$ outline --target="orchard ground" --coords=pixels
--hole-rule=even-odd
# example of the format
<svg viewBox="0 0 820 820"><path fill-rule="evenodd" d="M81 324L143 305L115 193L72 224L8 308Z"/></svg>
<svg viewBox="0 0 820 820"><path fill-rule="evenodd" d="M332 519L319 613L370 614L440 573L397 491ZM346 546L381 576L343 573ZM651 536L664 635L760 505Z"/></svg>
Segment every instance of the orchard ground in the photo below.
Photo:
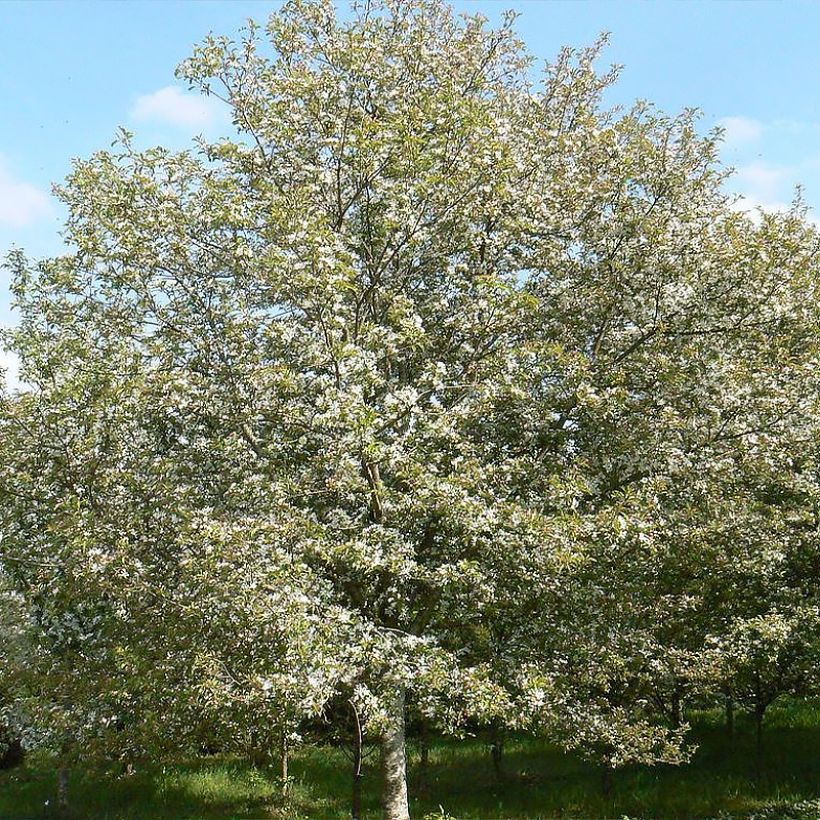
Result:
<svg viewBox="0 0 820 820"><path fill-rule="evenodd" d="M487 743L479 739L440 739L431 747L427 791L421 795L418 747L410 748L411 811L415 818L549 818L558 817L609 818L817 818L820 814L820 702L775 705L768 716L765 734L765 772L758 783L754 775L754 731L750 719L738 714L734 739L729 738L718 711L689 714L693 727L691 740L699 746L690 764L679 767L632 767L616 773L610 798L602 796L600 771L573 756L566 755L542 741L521 737L509 741L505 753L505 775L501 781L494 774ZM337 748L306 746L293 756L289 799L282 799L275 770L255 769L242 760L208 757L159 766L144 766L128 777L121 776L119 767L72 774L70 788L73 817L102 818L328 818L349 818L349 759ZM55 818L55 776L48 759L33 757L23 766L0 777L0 818ZM363 817L380 817L376 749L369 754L363 782Z"/></svg>

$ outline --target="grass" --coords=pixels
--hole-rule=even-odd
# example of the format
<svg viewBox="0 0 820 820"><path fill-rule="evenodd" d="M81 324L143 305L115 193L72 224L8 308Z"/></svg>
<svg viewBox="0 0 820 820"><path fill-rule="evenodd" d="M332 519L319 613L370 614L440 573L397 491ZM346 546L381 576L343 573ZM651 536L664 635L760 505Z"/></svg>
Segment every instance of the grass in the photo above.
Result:
<svg viewBox="0 0 820 820"><path fill-rule="evenodd" d="M506 777L500 783L494 776L487 748L481 741L439 740L430 751L429 785L424 798L419 793L418 754L411 747L410 772L413 817L466 818L725 818L820 818L820 704L789 704L772 710L767 719L765 739L766 771L759 784L753 776L754 747L751 726L739 718L736 737L731 743L716 714L696 714L692 739L699 747L688 767L625 768L614 776L614 791L608 799L602 796L599 770L540 741L523 737L509 741L505 754ZM349 817L350 761L337 749L307 746L296 754L291 762L292 782L288 801L282 799L275 772L255 769L241 760L216 758L177 761L171 765L142 767L131 777L122 777L113 768L71 773L69 791L75 817L99 820L165 818L278 818L282 820ZM55 775L49 759L31 757L24 767L0 774L0 818L54 818ZM363 811L366 818L379 817L378 775L375 757L369 760L363 783Z"/></svg>

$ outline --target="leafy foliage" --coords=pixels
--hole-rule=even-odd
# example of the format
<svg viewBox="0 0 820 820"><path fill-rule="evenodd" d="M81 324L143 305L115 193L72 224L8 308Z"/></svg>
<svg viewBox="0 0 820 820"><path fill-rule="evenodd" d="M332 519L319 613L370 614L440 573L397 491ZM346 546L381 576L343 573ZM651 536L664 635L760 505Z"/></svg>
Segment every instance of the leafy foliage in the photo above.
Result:
<svg viewBox="0 0 820 820"><path fill-rule="evenodd" d="M700 136L691 110L670 118L643 102L624 112L605 109L600 96L616 75L593 68L601 46L563 53L538 74L508 18L495 30L480 16L458 19L438 0L368 2L340 21L331 2L292 0L263 29L251 23L239 42L211 36L179 67L180 78L229 104L236 135L183 152L138 149L125 131L110 150L78 162L59 194L68 209L67 256L33 263L16 251L10 258L22 323L9 335L30 390L3 399L0 522L4 576L27 606L30 676L17 698L64 750L129 754L214 744L222 748L269 747L340 697L350 700L373 735L397 733L405 693L425 719L453 732L481 722L540 731L608 766L686 760L680 700L727 692L742 702L815 691L817 654L817 236L798 200L789 213L751 218L733 209L716 156L720 134Z"/></svg>

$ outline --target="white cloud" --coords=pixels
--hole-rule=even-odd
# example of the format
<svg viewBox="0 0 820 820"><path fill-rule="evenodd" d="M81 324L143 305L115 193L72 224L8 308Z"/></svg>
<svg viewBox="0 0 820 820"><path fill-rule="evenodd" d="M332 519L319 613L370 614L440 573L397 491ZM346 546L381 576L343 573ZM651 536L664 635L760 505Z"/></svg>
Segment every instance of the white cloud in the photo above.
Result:
<svg viewBox="0 0 820 820"><path fill-rule="evenodd" d="M759 223L759 213L761 210L768 213L784 213L789 211L790 207L787 203L776 200L772 200L762 201L752 196L744 194L740 194L737 200L731 204L732 209L750 216L755 223Z"/></svg>
<svg viewBox="0 0 820 820"><path fill-rule="evenodd" d="M741 143L747 143L759 140L763 133L763 124L759 121L754 119L743 117L726 117L718 121L718 125L724 129L724 143L727 145L737 145Z"/></svg>
<svg viewBox="0 0 820 820"><path fill-rule="evenodd" d="M30 183L14 178L0 157L0 227L21 228L31 224L40 218L49 216L52 211L51 203L47 194Z"/></svg>
<svg viewBox="0 0 820 820"><path fill-rule="evenodd" d="M777 119L766 125L775 131L791 135L815 135L820 129L820 123L811 121L803 121L784 119Z"/></svg>
<svg viewBox="0 0 820 820"><path fill-rule="evenodd" d="M734 210L746 213L757 221L760 210L770 213L787 213L793 208L800 182L807 169L820 162L820 160L807 160L795 165L772 166L759 162L740 167L731 178L731 188L738 198L731 206ZM807 214L808 220L820 228L820 222L816 209L811 207L812 203L808 201L809 208Z"/></svg>
<svg viewBox="0 0 820 820"><path fill-rule="evenodd" d="M745 195L752 199L763 203L776 201L782 198L785 189L790 188L789 183L795 171L790 168L769 166L763 163L756 162L738 168L734 177L735 186Z"/></svg>
<svg viewBox="0 0 820 820"><path fill-rule="evenodd" d="M0 380L5 382L6 388L10 390L19 390L23 385L19 377L20 361L16 354L0 349Z"/></svg>
<svg viewBox="0 0 820 820"><path fill-rule="evenodd" d="M811 209L809 219L813 220L820 209L816 196L820 188L820 157L817 150L820 121L802 121L782 118L763 121L739 116L725 118L717 122L725 131L722 155L724 160L734 166L734 172L728 180L726 189L739 197L734 206L736 210L750 212L753 218L758 208L768 212L781 212L791 210L799 186L802 190L802 199Z"/></svg>
<svg viewBox="0 0 820 820"><path fill-rule="evenodd" d="M187 93L177 86L167 86L150 94L139 96L130 112L131 118L137 121L150 121L161 122L187 128L203 128L213 124L224 117L224 105L214 98L205 97L197 94Z"/></svg>

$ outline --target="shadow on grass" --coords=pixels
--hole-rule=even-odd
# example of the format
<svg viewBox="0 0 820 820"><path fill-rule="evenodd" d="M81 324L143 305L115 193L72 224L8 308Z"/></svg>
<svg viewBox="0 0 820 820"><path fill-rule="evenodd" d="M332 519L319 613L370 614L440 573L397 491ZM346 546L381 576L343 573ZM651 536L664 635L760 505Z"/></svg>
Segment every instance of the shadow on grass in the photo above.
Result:
<svg viewBox="0 0 820 820"><path fill-rule="evenodd" d="M409 770L414 818L445 815L454 818L639 818L820 818L820 794L820 711L799 714L787 709L773 710L765 739L766 775L757 783L753 775L754 743L750 724L739 722L736 737L731 741L715 715L700 714L691 738L698 747L690 764L682 767L627 768L616 773L610 798L602 795L600 772L575 756L565 754L543 742L527 738L512 739L506 746L504 779L495 778L487 745L477 741L440 740L431 748L426 793L420 796L418 754L411 746ZM292 759L289 798L284 800L275 771L253 768L239 759L205 758L161 766L145 766L129 777L121 777L112 769L72 773L68 787L75 817L97 820L141 820L149 818L277 818L281 820L349 818L350 762L338 749L315 747L302 749ZM55 818L55 775L49 759L33 757L24 768L0 774L0 819ZM370 755L362 785L363 818L380 817L376 758ZM802 801L805 809L789 809Z"/></svg>
<svg viewBox="0 0 820 820"><path fill-rule="evenodd" d="M431 760L429 796L415 801L416 815L421 817L442 807L450 816L461 818L624 818L699 818L764 816L773 818L790 816L787 806L820 799L820 726L789 725L773 721L766 734L764 752L765 770L759 783L754 776L754 742L751 724L740 723L735 739L730 740L722 726L705 724L697 727L690 738L697 748L688 766L631 767L618 771L613 778L613 794L607 799L602 794L600 772L577 758L532 740L520 739L509 744L504 766L509 774L501 783L493 777L488 750L475 743L469 747L446 744L437 745ZM816 820L820 815L820 805L809 805L793 816Z"/></svg>
<svg viewBox="0 0 820 820"><path fill-rule="evenodd" d="M109 820L132 818L249 818L274 817L270 807L279 797L279 786L268 773L231 761L202 759L182 762L169 766L140 768L134 775L123 777L111 770L95 770L86 774L72 770L69 779L70 817ZM41 760L21 770L7 773L0 779L0 818L54 818L60 816L55 808L56 778L49 761Z"/></svg>

